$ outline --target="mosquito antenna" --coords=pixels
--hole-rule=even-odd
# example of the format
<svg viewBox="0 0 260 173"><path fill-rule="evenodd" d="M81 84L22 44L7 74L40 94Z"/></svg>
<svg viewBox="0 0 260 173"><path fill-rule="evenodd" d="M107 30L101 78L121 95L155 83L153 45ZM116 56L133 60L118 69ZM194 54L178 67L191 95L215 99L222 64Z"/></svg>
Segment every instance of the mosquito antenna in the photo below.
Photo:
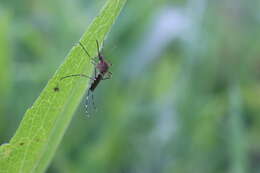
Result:
<svg viewBox="0 0 260 173"><path fill-rule="evenodd" d="M62 80L66 78L73 77L83 77L88 78L94 80L96 80L84 74L74 74L72 75L68 75L61 78L59 79Z"/></svg>
<svg viewBox="0 0 260 173"><path fill-rule="evenodd" d="M91 58L91 57L87 50L81 42L79 42L79 43L88 56Z"/></svg>
<svg viewBox="0 0 260 173"><path fill-rule="evenodd" d="M98 40L96 40L97 48L99 58L100 56L100 52Z"/></svg>

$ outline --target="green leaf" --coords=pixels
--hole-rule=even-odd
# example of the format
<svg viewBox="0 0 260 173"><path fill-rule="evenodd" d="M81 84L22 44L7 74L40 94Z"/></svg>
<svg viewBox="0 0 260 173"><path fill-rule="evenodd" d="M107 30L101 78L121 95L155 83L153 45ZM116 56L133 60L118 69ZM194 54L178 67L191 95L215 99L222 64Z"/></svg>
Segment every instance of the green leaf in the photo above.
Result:
<svg viewBox="0 0 260 173"><path fill-rule="evenodd" d="M12 138L9 143L3 144L0 148L0 173L17 173L44 172L52 158L72 118L74 112L80 102L89 83L89 79L77 78L73 78L60 81L60 78L67 75L82 73L91 76L94 68L90 61L90 59L83 50L81 46L77 44L70 51L65 61L60 67L55 74L49 81L47 85L33 105L32 107L27 110L19 127L15 134ZM97 56L96 39L101 45L112 26L116 18L119 14L126 1L127 0L108 0L108 1L100 13L100 15L95 18L87 30L83 35L80 41L85 47L92 57ZM58 84L59 90L53 90Z"/></svg>

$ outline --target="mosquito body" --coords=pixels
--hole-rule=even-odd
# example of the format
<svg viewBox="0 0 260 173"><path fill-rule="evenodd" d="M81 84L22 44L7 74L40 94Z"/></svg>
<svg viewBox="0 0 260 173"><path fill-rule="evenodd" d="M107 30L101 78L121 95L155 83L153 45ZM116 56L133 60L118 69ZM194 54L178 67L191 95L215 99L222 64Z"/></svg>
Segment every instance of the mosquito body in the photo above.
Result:
<svg viewBox="0 0 260 173"><path fill-rule="evenodd" d="M96 109L94 102L94 98L93 93L96 88L102 80L105 80L111 78L112 74L109 70L109 67L113 65L112 64L106 61L101 53L99 49L99 45L97 40L96 39L97 49L98 55L94 58L92 58L86 49L80 41L79 43L80 45L86 54L90 57L92 61L92 63L95 67L94 72L94 77L90 77L84 74L74 74L62 77L60 80L71 77L83 77L91 79L92 81L89 88L88 89L85 105L86 109L86 113L88 114L89 98L90 94L92 94L92 103L95 109ZM54 88L54 92L58 90Z"/></svg>
<svg viewBox="0 0 260 173"><path fill-rule="evenodd" d="M99 48L98 40L97 42L96 40L97 45L98 55L98 62L95 61L95 59L91 59L94 61L92 62L95 66L95 77L90 86L89 90L93 92L100 82L101 80L105 80L110 78L112 75L113 74L109 71L108 71L110 66L112 66L112 64L105 61L104 56L100 53ZM81 45L84 49L87 52L83 45L80 43ZM96 73L96 69L98 70L98 74Z"/></svg>

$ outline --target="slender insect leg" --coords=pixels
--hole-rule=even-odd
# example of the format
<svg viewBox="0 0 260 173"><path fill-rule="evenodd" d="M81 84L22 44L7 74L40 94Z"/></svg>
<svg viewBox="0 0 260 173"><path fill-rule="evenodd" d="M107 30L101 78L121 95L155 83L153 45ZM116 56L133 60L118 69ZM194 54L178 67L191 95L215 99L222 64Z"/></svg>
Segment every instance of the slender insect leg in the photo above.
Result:
<svg viewBox="0 0 260 173"><path fill-rule="evenodd" d="M113 65L111 62L107 61L110 67L111 66Z"/></svg>
<svg viewBox="0 0 260 173"><path fill-rule="evenodd" d="M93 62L98 63L97 60L98 57L96 57L92 58L85 47L80 41L79 43L80 45L85 52L91 59ZM98 46L98 41L97 44ZM98 48L99 50L99 45ZM97 40L96 39L96 41L97 41ZM99 56L99 53L98 54Z"/></svg>
<svg viewBox="0 0 260 173"><path fill-rule="evenodd" d="M91 58L91 57L87 50L81 42L79 42L80 45L87 55Z"/></svg>
<svg viewBox="0 0 260 173"><path fill-rule="evenodd" d="M61 81L61 80L72 77L84 77L89 79L93 81L96 79L91 77L90 77L84 74L71 74L73 75L68 75L60 78L60 83ZM59 91L59 82L56 87L54 89L55 92Z"/></svg>
<svg viewBox="0 0 260 173"><path fill-rule="evenodd" d="M97 57L93 57L95 58L91 58L92 62L97 63L98 63L98 61Z"/></svg>
<svg viewBox="0 0 260 173"><path fill-rule="evenodd" d="M92 60L91 61L91 65L92 63L95 67L97 64L98 63Z"/></svg>
<svg viewBox="0 0 260 173"><path fill-rule="evenodd" d="M68 75L61 78L59 79L62 80L66 78L73 77L83 77L88 78L92 80L96 80L95 79L84 74L71 74L73 75Z"/></svg>
<svg viewBox="0 0 260 173"><path fill-rule="evenodd" d="M107 77L102 78L102 80L106 80L111 78L111 76L107 76Z"/></svg>
<svg viewBox="0 0 260 173"><path fill-rule="evenodd" d="M109 76L112 77L112 72L108 71Z"/></svg>
<svg viewBox="0 0 260 173"><path fill-rule="evenodd" d="M102 80L110 79L112 76L112 72L108 72L106 77L102 77Z"/></svg>
<svg viewBox="0 0 260 173"><path fill-rule="evenodd" d="M96 71L96 67L97 63L95 62L90 62L95 66L94 69L94 75L95 79L97 75Z"/></svg>

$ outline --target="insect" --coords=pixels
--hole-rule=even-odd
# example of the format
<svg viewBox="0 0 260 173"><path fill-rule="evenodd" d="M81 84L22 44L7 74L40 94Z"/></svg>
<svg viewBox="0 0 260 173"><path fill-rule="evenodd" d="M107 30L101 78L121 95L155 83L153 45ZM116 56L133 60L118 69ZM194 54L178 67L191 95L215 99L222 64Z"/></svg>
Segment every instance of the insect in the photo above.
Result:
<svg viewBox="0 0 260 173"><path fill-rule="evenodd" d="M56 87L52 89L56 92L60 91L59 90L59 87L57 85Z"/></svg>
<svg viewBox="0 0 260 173"><path fill-rule="evenodd" d="M92 96L92 103L95 110L96 108L96 107L94 103L94 98L93 93L96 88L101 81L103 80L110 79L112 76L112 72L109 71L109 67L113 65L112 64L106 61L100 50L98 41L96 40L97 47L97 51L98 55L96 57L92 58L91 57L87 50L81 42L79 42L80 45L86 54L90 57L92 61L91 63L95 66L94 71L94 77L90 77L84 74L74 74L62 77L60 80L71 77L83 77L91 79L92 81L88 90L86 99L85 103L86 113L88 114L89 99L90 93ZM54 91L59 91L59 88L55 86Z"/></svg>

